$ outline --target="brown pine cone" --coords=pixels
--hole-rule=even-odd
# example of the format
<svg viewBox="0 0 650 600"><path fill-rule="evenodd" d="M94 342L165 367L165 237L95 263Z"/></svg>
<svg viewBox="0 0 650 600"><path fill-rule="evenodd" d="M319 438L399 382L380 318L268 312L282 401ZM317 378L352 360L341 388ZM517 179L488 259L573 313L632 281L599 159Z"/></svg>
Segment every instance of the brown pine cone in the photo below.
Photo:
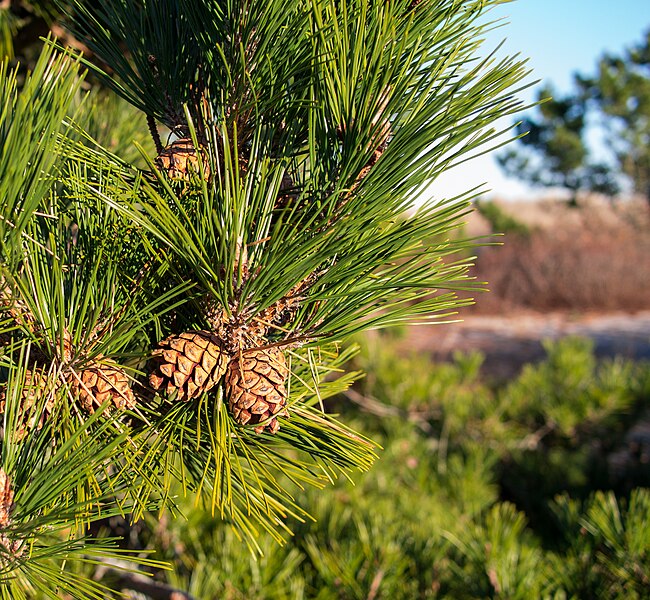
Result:
<svg viewBox="0 0 650 600"><path fill-rule="evenodd" d="M226 378L226 391L229 407L236 421L241 425L252 424L261 424L254 428L257 434L266 429L272 433L276 433L280 427L276 417L280 415L289 416L286 408L287 392L285 385L289 373L283 352L276 348L250 350L235 358L229 363Z"/></svg>
<svg viewBox="0 0 650 600"><path fill-rule="evenodd" d="M149 376L149 382L154 391L164 388L169 395L177 390L177 400L189 400L199 396L213 387L221 378L225 372L228 358L223 349L223 345L219 337L207 331L182 332L179 336L172 336L160 342L159 347L154 353L153 368Z"/></svg>
<svg viewBox="0 0 650 600"><path fill-rule="evenodd" d="M15 557L20 557L23 553L24 547L23 540L17 539L10 539L6 531L11 525L11 515L14 503L14 492L12 486L11 479L4 469L0 467L0 544L6 552ZM0 567L4 566L4 555L0 559Z"/></svg>
<svg viewBox="0 0 650 600"><path fill-rule="evenodd" d="M135 407L136 403L135 397L130 387L128 375L113 361L104 360L94 362L82 370L77 376L73 376L72 385L73 391L80 401L83 408L92 413L98 407L108 400L112 401L113 405L119 409L131 409Z"/></svg>
<svg viewBox="0 0 650 600"><path fill-rule="evenodd" d="M165 172L170 179L175 180L183 180L187 181L191 178L191 173L199 174L199 161L202 160L205 180L209 179L210 171L208 162L203 154L198 152L194 146L193 141L189 138L182 138L176 140L166 147L162 151L155 159L155 164L161 171Z"/></svg>
<svg viewBox="0 0 650 600"><path fill-rule="evenodd" d="M14 494L12 489L10 477L6 473L3 468L0 468L0 528L5 529L10 525L10 515L13 504L13 500Z"/></svg>

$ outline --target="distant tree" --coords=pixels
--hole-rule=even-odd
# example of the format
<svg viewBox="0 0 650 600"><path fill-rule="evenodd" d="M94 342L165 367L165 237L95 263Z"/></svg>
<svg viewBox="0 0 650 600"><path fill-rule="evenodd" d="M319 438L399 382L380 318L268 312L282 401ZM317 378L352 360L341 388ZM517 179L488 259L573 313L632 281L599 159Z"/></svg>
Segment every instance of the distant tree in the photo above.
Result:
<svg viewBox="0 0 650 600"><path fill-rule="evenodd" d="M538 186L564 188L570 191L575 202L580 191L591 191L613 196L619 192L623 178L629 179L632 191L644 195L650 200L650 28L641 43L625 50L621 56L606 54L600 59L594 76L574 75L574 91L563 97L556 97L550 84L539 90L535 115L526 118L517 125L517 131L522 136L515 147L497 158L505 173ZM604 160L596 160L586 141L587 130L594 122L605 130L605 148L609 154Z"/></svg>
<svg viewBox="0 0 650 600"><path fill-rule="evenodd" d="M605 129L608 148L612 150L615 167L629 179L633 192L644 195L650 202L650 29L648 29L641 43L625 51L623 56L605 54L598 63L597 75L592 78L576 77L576 81L582 90L584 98L592 102L602 115Z"/></svg>
<svg viewBox="0 0 650 600"><path fill-rule="evenodd" d="M580 95L574 94L561 98L556 96L551 86L545 86L539 90L537 98L538 103L535 116L524 118L517 126L517 132L520 136L519 145L496 158L506 174L526 181L536 186L565 188L570 191L572 204L577 203L577 195L582 190L589 190L611 195L618 193L618 186L607 165L592 160L585 140L587 103Z"/></svg>
<svg viewBox="0 0 650 600"><path fill-rule="evenodd" d="M0 48L3 56L19 59L21 63L33 61L40 51L41 44L39 37L47 35L56 12L52 0L1 0L0 5Z"/></svg>

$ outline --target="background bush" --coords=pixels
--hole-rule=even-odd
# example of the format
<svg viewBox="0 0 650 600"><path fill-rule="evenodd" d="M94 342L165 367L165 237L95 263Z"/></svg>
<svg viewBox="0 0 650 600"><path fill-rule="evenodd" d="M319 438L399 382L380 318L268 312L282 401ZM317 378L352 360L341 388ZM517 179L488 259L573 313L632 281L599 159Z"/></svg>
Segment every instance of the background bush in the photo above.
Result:
<svg viewBox="0 0 650 600"><path fill-rule="evenodd" d="M560 311L641 311L650 308L650 234L650 212L646 203L633 201L612 205L593 199L576 208L571 208L560 202L537 202L501 203L478 201L478 207L483 223L479 226L475 221L469 223L482 234L500 233L504 236L487 238L501 245L480 248L474 273L478 280L489 282L490 294L479 295L477 305L472 311L502 315L511 310Z"/></svg>
<svg viewBox="0 0 650 600"><path fill-rule="evenodd" d="M618 360L596 361L589 341L571 338L546 346L548 358L539 365L528 365L517 379L492 389L479 377L480 355L458 355L452 364L431 364L426 356L396 356L390 336L381 338L380 343L367 344L353 362L369 375L347 394L329 402L383 445L378 464L355 484L341 480L332 491L307 491L315 520L292 525L296 534L280 547L267 535L260 538L264 556L257 561L246 553L228 526L187 505L182 508L189 518L150 523L139 534L144 546L175 565L174 571L157 575L197 598L320 598L647 598L650 567L650 492L631 453L627 479L607 461L613 452L626 447L625 436L636 415L650 408L649 365Z"/></svg>

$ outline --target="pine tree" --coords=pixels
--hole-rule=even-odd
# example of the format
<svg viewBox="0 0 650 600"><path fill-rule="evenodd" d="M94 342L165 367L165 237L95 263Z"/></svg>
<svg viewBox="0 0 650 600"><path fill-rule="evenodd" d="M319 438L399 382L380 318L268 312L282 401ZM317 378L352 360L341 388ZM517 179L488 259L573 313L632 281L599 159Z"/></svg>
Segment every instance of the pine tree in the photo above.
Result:
<svg viewBox="0 0 650 600"><path fill-rule="evenodd" d="M498 160L505 173L539 187L558 187L568 190L574 205L580 192L594 192L614 198L624 190L650 198L650 156L648 152L650 129L650 32L645 32L641 41L618 54L606 53L598 59L594 74L573 73L573 91L560 97L551 86L545 86L537 92L538 104L535 113L523 119L516 127L520 137L517 147L502 154ZM588 139L594 131L601 134L604 142L598 152L594 152Z"/></svg>
<svg viewBox="0 0 650 600"><path fill-rule="evenodd" d="M588 77L576 75L575 80L579 93L595 104L604 123L606 143L611 148L614 167L628 178L632 192L642 195L650 202L650 153L648 149L648 140L650 132L650 29L644 33L640 42L627 49L620 55L614 55L607 53L599 59L595 75Z"/></svg>
<svg viewBox="0 0 650 600"><path fill-rule="evenodd" d="M498 156L498 162L506 174L523 180L537 187L564 188L570 193L570 205L577 206L580 192L591 191L613 197L619 192L619 186L608 165L604 162L595 160L590 156L587 141L587 103L583 97L571 95L559 97L550 86L546 86L537 93L537 115L523 120L516 126L519 136L519 149L509 150Z"/></svg>
<svg viewBox="0 0 650 600"><path fill-rule="evenodd" d="M324 400L346 388L359 374L342 370L355 348L344 343L355 332L407 323L442 321L467 303L456 292L478 289L468 274L472 242L454 234L470 207L471 192L459 198L422 200L421 190L445 170L490 145L494 121L521 108L512 88L527 74L516 59L480 58L481 36L491 25L486 13L498 0L423 1L125 0L88 3L78 0L61 5L76 37L105 65L100 68L49 40L33 72L19 87L16 72L2 66L0 188L0 324L3 430L0 478L0 573L3 597L103 597L100 584L74 571L76 565L122 555L113 541L87 535L93 522L117 514L133 519L174 507L178 487L229 523L253 551L260 531L270 532L279 542L309 510L286 492L287 482L318 487L371 466L378 448L325 411ZM140 144L141 166L97 137L102 105L81 92L85 68L144 115L155 151Z"/></svg>

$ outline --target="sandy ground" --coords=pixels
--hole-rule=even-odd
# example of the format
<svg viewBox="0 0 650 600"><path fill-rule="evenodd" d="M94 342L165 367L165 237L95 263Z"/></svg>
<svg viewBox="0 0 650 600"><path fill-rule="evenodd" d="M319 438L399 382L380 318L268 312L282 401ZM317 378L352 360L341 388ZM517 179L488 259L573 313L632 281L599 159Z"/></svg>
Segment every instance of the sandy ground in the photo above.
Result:
<svg viewBox="0 0 650 600"><path fill-rule="evenodd" d="M455 351L481 351L485 356L484 368L486 373L497 378L507 378L516 374L525 363L542 359L544 355L542 340L574 335L587 337L593 340L596 354L601 357L621 356L636 359L650 359L650 311L633 314L618 313L577 315L562 313L541 314L532 312L505 316L466 316L462 322L437 325L412 327L402 343L405 351L426 352L435 360L448 360Z"/></svg>
<svg viewBox="0 0 650 600"><path fill-rule="evenodd" d="M473 313L471 307L463 311L461 323L411 328L403 343L404 351L427 352L436 360L448 360L455 350L467 351L478 350L485 354L484 372L499 378L506 378L516 374L524 363L542 359L545 354L541 341L547 339L556 339L570 335L585 336L593 340L597 355L602 357L618 355L635 359L650 359L650 305L645 311L634 313L584 313L576 314L567 312L547 313L527 312L523 309L503 316ZM645 200L640 198L612 203L603 198L594 196L581 200L579 209L569 207L565 202L551 199L533 202L497 202L503 211L532 228L576 235L585 231L600 233L611 229L624 235L650 231L650 208ZM491 232L489 223L476 211L468 215L465 230L467 236L485 236Z"/></svg>

